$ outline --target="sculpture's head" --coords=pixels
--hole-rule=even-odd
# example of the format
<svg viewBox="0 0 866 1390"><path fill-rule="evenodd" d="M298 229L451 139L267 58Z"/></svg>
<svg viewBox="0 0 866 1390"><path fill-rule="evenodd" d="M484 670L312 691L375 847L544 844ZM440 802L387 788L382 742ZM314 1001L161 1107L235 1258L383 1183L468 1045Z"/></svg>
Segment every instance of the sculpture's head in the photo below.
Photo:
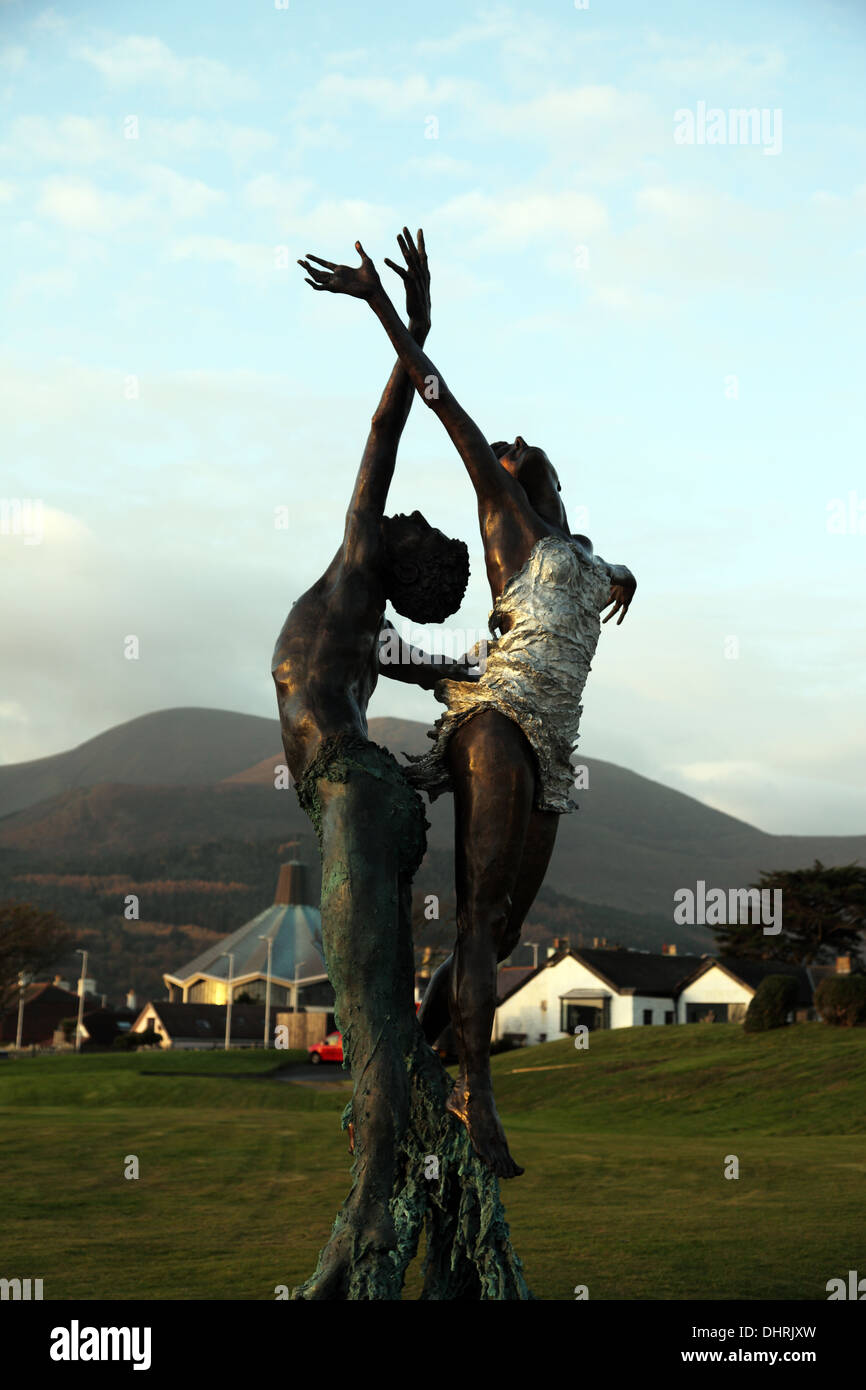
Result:
<svg viewBox="0 0 866 1390"><path fill-rule="evenodd" d="M388 598L398 613L416 623L440 623L460 608L469 577L468 549L463 541L449 538L429 524L419 511L407 516L402 514L385 518L383 523L386 555L385 587Z"/></svg>
<svg viewBox="0 0 866 1390"><path fill-rule="evenodd" d="M511 443L500 441L490 445L502 465L522 486L531 505L538 515L550 524L567 531L567 520L557 473L544 450L539 447L528 445L520 435Z"/></svg>

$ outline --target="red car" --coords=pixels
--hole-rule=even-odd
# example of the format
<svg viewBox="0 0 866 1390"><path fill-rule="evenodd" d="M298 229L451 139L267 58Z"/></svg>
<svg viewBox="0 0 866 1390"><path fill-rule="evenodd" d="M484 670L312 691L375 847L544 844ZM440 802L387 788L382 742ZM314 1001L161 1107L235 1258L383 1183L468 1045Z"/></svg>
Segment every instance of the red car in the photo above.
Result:
<svg viewBox="0 0 866 1390"><path fill-rule="evenodd" d="M314 1045L308 1047L309 1059L312 1064L319 1064L325 1061L343 1063L342 1034L337 1031L329 1034L321 1041Z"/></svg>

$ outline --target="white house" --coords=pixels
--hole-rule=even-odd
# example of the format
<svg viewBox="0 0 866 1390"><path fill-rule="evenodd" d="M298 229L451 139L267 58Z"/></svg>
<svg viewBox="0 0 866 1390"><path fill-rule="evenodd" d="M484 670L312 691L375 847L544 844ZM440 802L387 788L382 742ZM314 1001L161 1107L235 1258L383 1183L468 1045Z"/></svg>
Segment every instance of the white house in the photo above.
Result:
<svg viewBox="0 0 866 1390"><path fill-rule="evenodd" d="M790 975L795 979L797 990L794 1012L795 1019L814 1017L813 998L815 981L810 968L777 961L762 961L728 958L706 958L695 976L683 986L678 999L678 1023L689 1023L705 1021L741 1022L758 986L765 977L771 975Z"/></svg>
<svg viewBox="0 0 866 1390"><path fill-rule="evenodd" d="M812 1014L813 983L807 969L774 961L719 960L704 956L678 956L673 949L661 955L640 951L608 949L570 949L557 952L535 970L500 970L500 997L494 1021L493 1041L511 1038L527 1045L572 1035L579 1024L593 1029L715 1021L741 1021L761 979L770 974L792 974L798 982L797 1018Z"/></svg>

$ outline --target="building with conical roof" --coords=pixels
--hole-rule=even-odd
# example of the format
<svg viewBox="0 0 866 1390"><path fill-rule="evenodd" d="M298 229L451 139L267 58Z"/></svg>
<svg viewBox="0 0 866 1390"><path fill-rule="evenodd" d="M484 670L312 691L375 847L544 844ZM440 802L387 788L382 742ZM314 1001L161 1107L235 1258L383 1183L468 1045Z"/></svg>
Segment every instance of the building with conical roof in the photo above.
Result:
<svg viewBox="0 0 866 1390"><path fill-rule="evenodd" d="M210 947L180 969L163 975L170 1002L226 1005L231 985L231 1000L264 1003L267 989L269 942L270 946L270 1000L272 1008L331 1008L335 997L328 979L323 955L320 910L310 902L309 875L306 864L293 861L282 864L272 905L232 933Z"/></svg>

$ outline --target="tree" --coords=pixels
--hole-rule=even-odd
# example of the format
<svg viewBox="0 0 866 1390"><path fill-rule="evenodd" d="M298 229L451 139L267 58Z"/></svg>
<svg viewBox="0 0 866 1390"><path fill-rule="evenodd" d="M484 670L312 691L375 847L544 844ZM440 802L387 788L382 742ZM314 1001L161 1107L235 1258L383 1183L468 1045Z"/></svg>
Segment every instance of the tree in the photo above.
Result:
<svg viewBox="0 0 866 1390"><path fill-rule="evenodd" d="M781 891L782 929L778 934L766 934L760 921L732 923L716 928L714 932L720 955L803 964L832 962L838 954L857 954L863 945L866 928L866 869L855 863L828 868L817 859L812 868L788 871L761 872L759 884L750 885L763 891Z"/></svg>
<svg viewBox="0 0 866 1390"><path fill-rule="evenodd" d="M823 1022L835 1026L853 1026L866 1023L866 975L839 975L824 979L819 984L815 993L815 1004Z"/></svg>
<svg viewBox="0 0 866 1390"><path fill-rule="evenodd" d="M765 1031L785 1026L789 1012L794 1008L797 998L797 981L790 975L772 975L764 978L759 985L749 1005L744 1022L744 1032L753 1032Z"/></svg>
<svg viewBox="0 0 866 1390"><path fill-rule="evenodd" d="M27 902L9 899L0 903L0 1010L7 1008L17 1000L20 972L26 972L34 976L55 965L71 952L75 938L73 931L56 912L43 909Z"/></svg>

